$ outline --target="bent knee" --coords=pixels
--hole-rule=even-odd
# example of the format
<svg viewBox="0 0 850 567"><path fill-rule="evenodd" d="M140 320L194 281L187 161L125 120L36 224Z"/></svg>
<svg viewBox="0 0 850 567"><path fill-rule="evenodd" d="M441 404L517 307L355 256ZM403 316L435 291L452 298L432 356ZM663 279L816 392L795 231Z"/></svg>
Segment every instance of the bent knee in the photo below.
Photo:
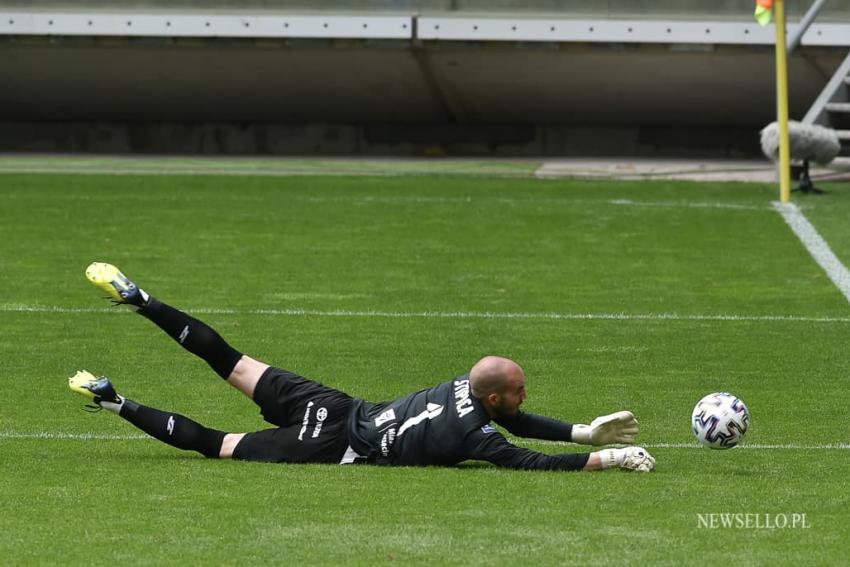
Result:
<svg viewBox="0 0 850 567"><path fill-rule="evenodd" d="M224 459L228 459L233 457L233 454L238 444L246 434L244 433L230 433L225 435L219 454L219 458Z"/></svg>
<svg viewBox="0 0 850 567"><path fill-rule="evenodd" d="M268 364L256 360L244 354L239 360L226 380L233 386L249 397L253 399L253 393L263 373L269 368Z"/></svg>

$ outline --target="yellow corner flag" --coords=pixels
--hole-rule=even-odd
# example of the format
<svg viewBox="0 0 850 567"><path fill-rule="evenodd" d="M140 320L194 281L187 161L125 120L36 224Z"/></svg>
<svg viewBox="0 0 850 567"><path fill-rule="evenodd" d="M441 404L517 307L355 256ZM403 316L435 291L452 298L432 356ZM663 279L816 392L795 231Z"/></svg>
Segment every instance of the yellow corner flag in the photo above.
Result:
<svg viewBox="0 0 850 567"><path fill-rule="evenodd" d="M766 26L772 21L773 0L757 0L754 17L761 26Z"/></svg>

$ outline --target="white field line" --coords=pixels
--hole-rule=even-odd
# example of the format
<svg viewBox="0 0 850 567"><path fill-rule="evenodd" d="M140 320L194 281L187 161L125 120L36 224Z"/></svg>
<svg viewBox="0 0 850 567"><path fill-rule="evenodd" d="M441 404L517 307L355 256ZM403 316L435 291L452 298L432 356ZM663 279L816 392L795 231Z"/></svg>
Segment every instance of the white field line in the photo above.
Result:
<svg viewBox="0 0 850 567"><path fill-rule="evenodd" d="M850 272L847 268L837 257L826 242L795 204L774 202L774 206L801 241L813 258L824 270L830 279L850 303Z"/></svg>
<svg viewBox="0 0 850 567"><path fill-rule="evenodd" d="M0 431L0 440L5 439L61 440L86 441L121 441L154 440L151 436L140 434L106 434L92 433L40 432ZM742 444L737 448L752 450L850 450L850 443L839 443L805 445L805 444ZM694 443L650 443L640 445L650 449L704 449L701 445ZM550 445L576 446L574 443L535 440L534 443ZM521 444L523 440L516 440Z"/></svg>
<svg viewBox="0 0 850 567"><path fill-rule="evenodd" d="M95 440L131 440L154 439L146 434L123 434L75 433L55 432L29 432L7 431L0 431L0 439L28 439L51 440L80 440L84 441Z"/></svg>
<svg viewBox="0 0 850 567"><path fill-rule="evenodd" d="M522 198L516 198L482 195L462 197L443 197L407 195L403 196L334 196L330 197L314 196L299 198L305 201L318 203L333 202L341 202L357 204L406 204L411 203L466 204L486 202L514 205L568 205L572 206L595 205L607 205L658 208L715 209L757 211L768 211L772 210L771 206L764 204L750 204L715 202L657 201L644 201L627 199L590 200L586 199L556 198L535 196Z"/></svg>
<svg viewBox="0 0 850 567"><path fill-rule="evenodd" d="M744 442L736 447L736 449L763 450L850 450L850 442L842 442L823 444L768 444L748 443ZM642 443L638 442L637 445L650 449L707 449L702 445L698 443ZM555 441L535 440L534 443L547 445L576 446L576 444L567 442ZM517 443L522 444L522 439L512 439Z"/></svg>
<svg viewBox="0 0 850 567"><path fill-rule="evenodd" d="M615 313L525 312L453 311L391 311L369 310L324 310L293 308L287 309L252 309L242 310L222 308L193 308L185 310L193 314L258 315L290 317L295 316L324 317L381 318L481 319L536 320L604 320L627 321L708 321L753 322L799 322L822 323L850 323L850 316L765 315L702 314L653 313L641 314ZM0 312L11 313L82 314L94 313L113 314L128 314L130 310L111 308L73 308L58 306L13 304L0 304Z"/></svg>
<svg viewBox="0 0 850 567"><path fill-rule="evenodd" d="M637 201L629 199L615 199L607 201L607 203L613 205L645 207L677 208L714 209L746 210L761 211L769 210L767 206L756 204L745 204L714 202L691 202L669 201Z"/></svg>
<svg viewBox="0 0 850 567"><path fill-rule="evenodd" d="M755 443L751 444L743 443L737 448L746 449L792 450L850 450L850 442L846 443L839 442L837 443L808 445L800 444L759 444ZM658 443L656 444L648 444L644 447L651 448L676 448L699 449L704 447L697 443Z"/></svg>

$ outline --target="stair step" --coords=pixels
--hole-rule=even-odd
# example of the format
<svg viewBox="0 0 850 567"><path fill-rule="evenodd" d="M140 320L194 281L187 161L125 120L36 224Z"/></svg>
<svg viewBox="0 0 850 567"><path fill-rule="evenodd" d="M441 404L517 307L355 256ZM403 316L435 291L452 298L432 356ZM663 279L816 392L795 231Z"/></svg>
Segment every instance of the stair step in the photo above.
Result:
<svg viewBox="0 0 850 567"><path fill-rule="evenodd" d="M831 112L846 113L850 113L850 103L827 103L825 107L827 111Z"/></svg>

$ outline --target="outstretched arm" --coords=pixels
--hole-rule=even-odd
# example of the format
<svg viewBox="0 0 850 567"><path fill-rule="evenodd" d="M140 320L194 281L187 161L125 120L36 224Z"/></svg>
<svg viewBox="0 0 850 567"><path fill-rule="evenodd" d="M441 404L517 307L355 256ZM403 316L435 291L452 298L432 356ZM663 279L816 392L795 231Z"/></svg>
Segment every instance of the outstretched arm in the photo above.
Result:
<svg viewBox="0 0 850 567"><path fill-rule="evenodd" d="M588 460L583 469L586 471L597 471L615 467L642 472L649 472L653 470L655 466L655 459L643 447L628 447L620 449L607 449L590 454Z"/></svg>
<svg viewBox="0 0 850 567"><path fill-rule="evenodd" d="M574 425L572 431L572 441L581 444L598 446L616 443L629 444L634 443L635 438L639 431L639 425L633 414L628 411L622 411L599 417L593 420L590 425L578 424Z"/></svg>
<svg viewBox="0 0 850 567"><path fill-rule="evenodd" d="M467 440L469 451L468 458L487 461L501 467L530 470L578 470L593 471L616 467L649 472L654 466L654 460L643 448L631 447L623 449L609 449L593 453L573 453L550 455L518 447L509 442L494 429L490 427L493 431L485 432L481 430L471 433Z"/></svg>
<svg viewBox="0 0 850 567"><path fill-rule="evenodd" d="M499 425L503 427L512 434L519 437L559 441L572 441L573 424L544 416L519 411L514 417L504 417L493 420Z"/></svg>
<svg viewBox="0 0 850 567"><path fill-rule="evenodd" d="M580 424L572 424L543 416L521 412L511 418L498 418L495 422L513 434L520 437L562 441L570 441L581 444L598 446L616 443L630 444L634 442L639 429L638 423L633 414L627 411L622 411L594 419L590 425Z"/></svg>

